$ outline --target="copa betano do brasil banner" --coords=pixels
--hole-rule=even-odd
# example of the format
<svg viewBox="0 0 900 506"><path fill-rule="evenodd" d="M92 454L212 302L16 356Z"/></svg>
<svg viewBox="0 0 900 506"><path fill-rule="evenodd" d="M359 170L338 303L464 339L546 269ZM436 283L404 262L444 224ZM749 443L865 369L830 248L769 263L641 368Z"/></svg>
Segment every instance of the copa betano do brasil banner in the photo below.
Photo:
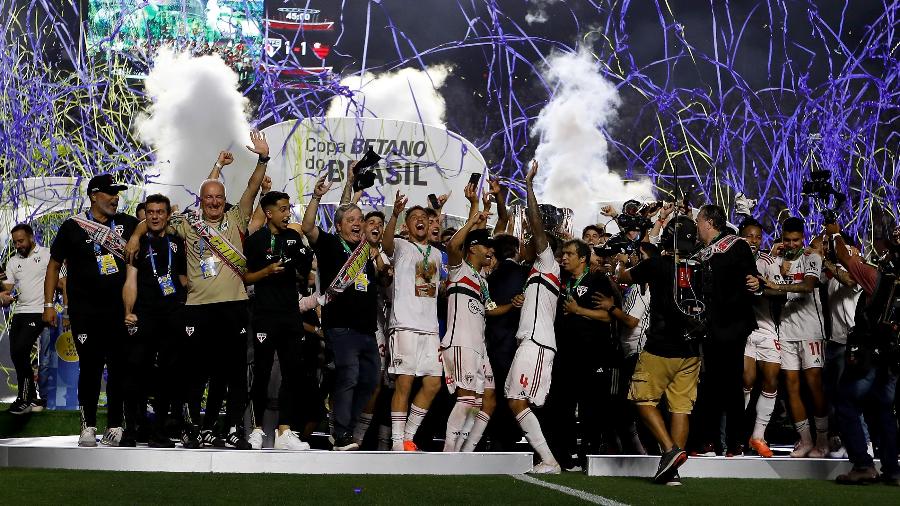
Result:
<svg viewBox="0 0 900 506"><path fill-rule="evenodd" d="M470 142L457 134L442 128L397 120L373 118L311 118L276 124L264 129L271 149L271 159L266 173L273 179L273 189L281 189L290 195L293 202L305 205L308 201L317 179L324 175L333 185L321 202L335 204L340 201L348 165L362 157L370 147L383 158L375 170L375 185L365 190L360 202L363 207L372 208L392 206L398 190L409 198L410 205L427 205L427 195L453 194L442 211L455 216L467 216L468 204L462 192L474 172L486 178L486 164L478 149Z"/></svg>

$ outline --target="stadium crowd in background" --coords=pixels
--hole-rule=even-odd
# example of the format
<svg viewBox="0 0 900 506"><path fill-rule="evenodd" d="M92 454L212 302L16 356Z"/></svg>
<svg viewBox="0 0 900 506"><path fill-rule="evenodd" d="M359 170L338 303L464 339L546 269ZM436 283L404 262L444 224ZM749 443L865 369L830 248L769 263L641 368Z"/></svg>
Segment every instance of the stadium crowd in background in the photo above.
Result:
<svg viewBox="0 0 900 506"><path fill-rule="evenodd" d="M16 305L9 333L19 390L9 412L21 414L42 409L31 366L31 349L45 327L57 325L57 293L65 283L65 311L80 358L81 446L96 446L101 379L106 371L107 421L100 445L117 446L200 447L308 449L314 432L327 423L332 449L433 450L434 436L443 437L443 451L511 450L523 436L539 458L534 473L581 470L591 454L660 454L657 483L679 484L678 468L690 456L774 455L766 438L796 441L790 457L850 458L854 466L838 482L900 484L894 396L900 359L897 328L900 323L900 227L878 232L879 241L863 250L831 219L822 231L798 217L782 219L778 230L765 230L746 207L734 211L730 225L726 209L708 203L695 212L686 202L626 203L620 212L606 205L607 223L586 226L578 239L543 217L531 183L540 169L534 161L525 181L526 221L517 224L506 207L508 189L496 181L471 180L464 193L471 209L462 227L443 230L441 210L449 195L414 203L398 192L392 209L362 213L354 164L348 168L341 204L333 209L318 204L331 185L318 180L300 223L294 223L290 195L272 190L265 172L269 149L264 135L253 131L248 149L260 157L237 203L229 204L220 173L234 158L221 152L208 180L199 187L199 207L176 213L164 195L150 195L139 207L138 218L118 212L120 186L107 174L94 177L86 187L91 208L64 221L50 247L37 245L28 223L12 228L15 253L7 264L2 303ZM792 432L769 421L789 413ZM495 204L498 220L491 231L488 225ZM873 456L881 458L881 474L875 471ZM614 221L618 234L606 232Z"/></svg>

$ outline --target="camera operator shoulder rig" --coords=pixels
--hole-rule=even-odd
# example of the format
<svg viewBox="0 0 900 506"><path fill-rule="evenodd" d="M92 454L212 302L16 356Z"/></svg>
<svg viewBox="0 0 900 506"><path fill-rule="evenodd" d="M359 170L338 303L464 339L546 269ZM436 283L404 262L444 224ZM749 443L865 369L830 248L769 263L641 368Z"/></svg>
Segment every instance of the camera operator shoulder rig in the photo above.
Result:
<svg viewBox="0 0 900 506"><path fill-rule="evenodd" d="M857 306L855 324L848 342L850 353L871 354L871 358L874 363L888 366L896 372L900 372L900 281L896 273L882 271L876 290L871 298L860 297Z"/></svg>

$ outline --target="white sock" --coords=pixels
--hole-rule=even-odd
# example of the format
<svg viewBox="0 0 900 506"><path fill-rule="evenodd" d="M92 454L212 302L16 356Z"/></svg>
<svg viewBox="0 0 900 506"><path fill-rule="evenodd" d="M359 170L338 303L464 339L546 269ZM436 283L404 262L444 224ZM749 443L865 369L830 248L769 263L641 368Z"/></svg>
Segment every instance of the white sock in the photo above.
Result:
<svg viewBox="0 0 900 506"><path fill-rule="evenodd" d="M483 411L479 411L475 418L474 423L464 444L461 449L462 452L472 452L475 448L481 439L490 419L490 415L489 415Z"/></svg>
<svg viewBox="0 0 900 506"><path fill-rule="evenodd" d="M816 430L816 443L818 447L823 447L827 446L828 426L828 417L814 417L814 421Z"/></svg>
<svg viewBox="0 0 900 506"><path fill-rule="evenodd" d="M466 416L468 412L475 400L475 397L458 397L454 405L448 418L445 440L444 451L449 452L455 451L457 440L459 439L462 428L466 420Z"/></svg>
<svg viewBox="0 0 900 506"><path fill-rule="evenodd" d="M421 408L412 403L409 412L405 425L404 437L403 439L407 441L412 441L415 435L426 415L429 410Z"/></svg>
<svg viewBox="0 0 900 506"><path fill-rule="evenodd" d="M407 412L397 412L391 411L391 440L393 449L398 450L402 450L402 447L407 417Z"/></svg>
<svg viewBox="0 0 900 506"><path fill-rule="evenodd" d="M744 396L744 406L745 412L748 407L751 399L752 389L750 389L744 388L743 392Z"/></svg>
<svg viewBox="0 0 900 506"><path fill-rule="evenodd" d="M770 393L762 391L758 399L756 406L756 419L751 439L765 440L765 431L773 413L777 396L777 392Z"/></svg>
<svg viewBox="0 0 900 506"><path fill-rule="evenodd" d="M391 427L384 425L380 425L378 431L378 451L387 451L391 449L392 443L392 436Z"/></svg>
<svg viewBox="0 0 900 506"><path fill-rule="evenodd" d="M535 451L540 456L543 463L556 466L557 462L551 452L542 432L539 421L528 407L515 418L523 432L526 439Z"/></svg>
<svg viewBox="0 0 900 506"><path fill-rule="evenodd" d="M809 425L808 420L803 420L803 421L794 423L795 429L800 436L801 444L808 446L812 446L812 438Z"/></svg>
<svg viewBox="0 0 900 506"><path fill-rule="evenodd" d="M361 445L370 426L374 414L368 413L361 413L358 418L356 425L354 429L353 438Z"/></svg>
<svg viewBox="0 0 900 506"><path fill-rule="evenodd" d="M477 398L466 414L466 419L461 430L461 434L456 443L454 451L458 452L462 451L462 447L469 436L469 434L475 422L475 418L480 411L482 403L481 398Z"/></svg>

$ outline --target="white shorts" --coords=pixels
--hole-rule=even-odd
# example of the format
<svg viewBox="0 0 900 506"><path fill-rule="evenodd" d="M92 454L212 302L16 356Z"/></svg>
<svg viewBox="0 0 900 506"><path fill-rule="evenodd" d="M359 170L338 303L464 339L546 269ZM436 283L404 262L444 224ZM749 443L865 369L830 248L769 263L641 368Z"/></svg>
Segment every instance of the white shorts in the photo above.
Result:
<svg viewBox="0 0 900 506"><path fill-rule="evenodd" d="M522 341L516 351L505 386L505 394L507 399L526 399L532 404L539 407L543 405L550 388L552 367L555 354L553 350L538 345L530 339Z"/></svg>
<svg viewBox="0 0 900 506"><path fill-rule="evenodd" d="M427 376L441 377L442 371L439 355L440 340L437 334L425 333L407 330L393 329L389 335L388 352L390 356L388 371L391 375L406 375L418 377Z"/></svg>
<svg viewBox="0 0 900 506"><path fill-rule="evenodd" d="M744 355L757 361L779 364L781 363L781 345L776 335L770 332L762 331L756 329L748 336L745 348Z"/></svg>
<svg viewBox="0 0 900 506"><path fill-rule="evenodd" d="M457 388L473 391L478 394L483 394L486 386L486 372L490 370L491 380L493 384L493 373L489 365L485 366L487 359L486 355L470 348L456 346L452 346L442 351L442 358L445 375L445 382L450 393L455 393Z"/></svg>
<svg viewBox="0 0 900 506"><path fill-rule="evenodd" d="M781 349L781 368L784 370L796 371L814 368L822 368L824 364L824 340L818 338L817 340L799 341L780 341Z"/></svg>
<svg viewBox="0 0 900 506"><path fill-rule="evenodd" d="M483 364L484 386L485 390L495 390L496 388L493 371L488 357L485 350L483 356Z"/></svg>

